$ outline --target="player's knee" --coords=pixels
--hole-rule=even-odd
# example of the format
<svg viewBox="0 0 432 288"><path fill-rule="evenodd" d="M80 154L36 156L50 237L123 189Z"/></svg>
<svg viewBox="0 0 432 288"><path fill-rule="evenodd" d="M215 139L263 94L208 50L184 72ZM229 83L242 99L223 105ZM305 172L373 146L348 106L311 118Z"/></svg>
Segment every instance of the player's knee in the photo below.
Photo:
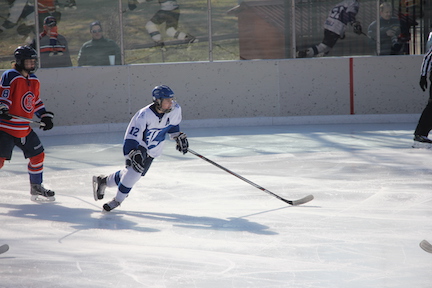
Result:
<svg viewBox="0 0 432 288"><path fill-rule="evenodd" d="M158 31L158 29L156 25L156 24L151 21L148 21L145 26L146 30L150 33L154 33L152 32Z"/></svg>

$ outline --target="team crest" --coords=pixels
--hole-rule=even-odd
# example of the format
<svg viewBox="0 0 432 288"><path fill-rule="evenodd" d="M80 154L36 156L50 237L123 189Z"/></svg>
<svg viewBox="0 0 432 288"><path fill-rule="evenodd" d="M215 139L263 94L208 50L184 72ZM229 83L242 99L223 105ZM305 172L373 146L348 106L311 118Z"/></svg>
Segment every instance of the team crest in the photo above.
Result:
<svg viewBox="0 0 432 288"><path fill-rule="evenodd" d="M22 98L21 105L23 110L27 112L27 113L31 113L33 111L35 102L35 95L31 92L27 92Z"/></svg>

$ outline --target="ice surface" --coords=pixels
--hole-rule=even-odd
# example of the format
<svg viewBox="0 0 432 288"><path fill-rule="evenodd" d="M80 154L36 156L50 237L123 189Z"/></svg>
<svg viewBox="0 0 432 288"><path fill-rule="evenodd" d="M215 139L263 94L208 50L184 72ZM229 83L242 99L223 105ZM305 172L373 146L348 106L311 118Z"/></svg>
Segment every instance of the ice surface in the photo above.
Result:
<svg viewBox="0 0 432 288"><path fill-rule="evenodd" d="M167 141L164 156L156 159L147 175L139 181L123 204L111 213L101 214L101 206L115 195L114 189L107 190L106 200L95 202L92 195L91 179L93 175L113 172L123 167L122 144L123 132L58 136L45 136L38 132L46 148L45 185L57 192L55 203L35 203L30 201L27 165L19 150L15 150L13 159L0 170L1 195L0 212L0 244L10 244L10 251L0 255L0 287L104 287L198 287L213 288L244 287L359 288L372 287L429 288L432 284L432 256L418 247L422 239L432 240L432 187L431 166L432 150L411 148L414 123L303 125L226 128L185 128L192 149L223 166L286 199L296 199L313 193L315 200L302 206L290 206L191 154L182 155L176 151L174 142Z"/></svg>

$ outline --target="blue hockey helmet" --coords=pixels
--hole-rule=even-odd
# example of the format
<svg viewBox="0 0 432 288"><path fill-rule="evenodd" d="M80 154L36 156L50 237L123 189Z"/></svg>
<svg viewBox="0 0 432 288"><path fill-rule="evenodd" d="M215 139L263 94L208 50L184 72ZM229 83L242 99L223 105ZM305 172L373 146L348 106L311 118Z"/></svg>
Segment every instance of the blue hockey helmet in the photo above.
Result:
<svg viewBox="0 0 432 288"><path fill-rule="evenodd" d="M170 98L174 98L174 93L171 88L165 85L161 85L154 87L154 89L152 91L153 101L155 101L158 99Z"/></svg>
<svg viewBox="0 0 432 288"><path fill-rule="evenodd" d="M163 99L173 99L174 97L174 93L171 88L165 85L157 85L152 91L152 93L153 101L157 109L163 111L161 112L166 113L171 112L172 108L163 110L161 106Z"/></svg>

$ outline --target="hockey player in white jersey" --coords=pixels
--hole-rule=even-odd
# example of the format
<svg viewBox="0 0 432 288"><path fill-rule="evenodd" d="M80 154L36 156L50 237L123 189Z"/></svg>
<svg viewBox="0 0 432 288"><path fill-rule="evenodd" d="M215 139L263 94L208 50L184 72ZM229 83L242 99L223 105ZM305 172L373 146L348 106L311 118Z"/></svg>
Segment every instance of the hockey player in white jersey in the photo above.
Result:
<svg viewBox="0 0 432 288"><path fill-rule="evenodd" d="M152 17L146 24L145 27L150 36L155 43L165 50L165 45L162 36L161 32L159 30L160 26L165 23L165 31L166 35L175 39L182 40L186 43L190 43L189 44L198 42L197 38L188 33L178 30L178 25L180 14L180 10L178 2L175 0L158 0L160 8ZM151 1L152 0L128 0L128 6L131 11L137 8L138 4Z"/></svg>
<svg viewBox="0 0 432 288"><path fill-rule="evenodd" d="M113 200L103 205L103 210L108 212L117 207L125 200L134 185L141 177L145 175L152 163L153 159L161 155L165 139L167 134L177 142L176 149L185 154L188 150L188 142L186 134L180 131L179 125L182 119L181 108L175 100L173 91L166 85L155 86L152 92L153 99L153 103L141 109L134 115L129 124L124 136L123 153L126 159L126 167L107 176L102 175L93 177L93 188L94 198L96 201L104 198L105 190L106 187L117 187L117 193Z"/></svg>
<svg viewBox="0 0 432 288"><path fill-rule="evenodd" d="M305 50L297 52L297 58L301 58L327 55L334 46L338 40L344 38L347 25L351 24L353 28L353 32L359 35L363 34L361 25L359 21L356 21L356 16L359 10L359 0L346 0L337 4L330 12L324 24L324 37L322 42Z"/></svg>

